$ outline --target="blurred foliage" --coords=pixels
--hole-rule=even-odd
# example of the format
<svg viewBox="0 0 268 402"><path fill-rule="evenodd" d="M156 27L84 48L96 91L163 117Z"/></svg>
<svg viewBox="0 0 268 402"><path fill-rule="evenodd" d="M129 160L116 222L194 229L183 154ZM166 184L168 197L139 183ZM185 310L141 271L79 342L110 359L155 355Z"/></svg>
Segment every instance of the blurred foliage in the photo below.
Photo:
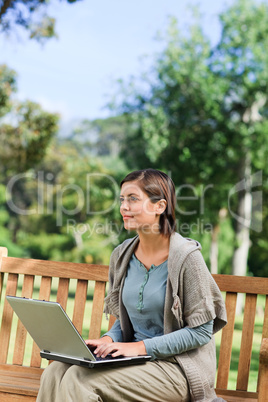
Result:
<svg viewBox="0 0 268 402"><path fill-rule="evenodd" d="M47 9L51 1L49 0L0 0L0 32L10 33L16 29L16 27L21 27L29 32L29 38L42 42L57 35L55 31L55 19L47 14ZM74 3L81 0L64 0L69 3Z"/></svg>
<svg viewBox="0 0 268 402"><path fill-rule="evenodd" d="M107 121L82 122L79 128L75 129L70 138L57 138L59 116L45 111L37 104L29 101L19 102L14 97L16 86L16 74L5 66L0 67L0 92L1 96L0 111L1 118L0 123L0 227L1 245L8 247L10 255L19 255L59 260L108 263L111 251L128 234L122 233L123 226L120 218L118 204L119 182L126 173L125 166L122 160L118 158L118 151L113 151L124 131L121 125L122 118L112 118ZM88 139L88 129L97 131L97 141L92 143ZM116 127L120 127L118 134Z"/></svg>
<svg viewBox="0 0 268 402"><path fill-rule="evenodd" d="M230 190L245 177L246 164L252 174L262 171L262 183L255 188L252 182L252 193L259 191L263 197L262 205L257 205L255 218L262 226L261 230L250 230L251 245L248 263L249 274L267 276L268 222L268 210L265 200L268 194L267 172L268 140L267 103L268 65L267 50L268 5L250 0L238 0L220 16L222 33L219 43L213 48L202 31L199 16L187 32L179 29L176 19L171 18L166 34L162 38L165 45L155 59L151 68L140 76L127 82L119 81L119 92L115 96L115 116L105 119L80 121L67 138L57 135L59 116L45 112L38 104L29 101L19 102L15 100L16 85L16 73L5 66L0 67L0 242L9 248L9 255L19 255L45 259L100 263L108 263L112 249L131 234L124 231L118 204L119 184L129 169L152 167L163 170L171 176L176 184L178 229L183 236L201 241L205 260L209 265L213 233L217 235L219 272L231 274L233 252L237 246L236 223L232 213L238 211L241 200L238 193L229 199ZM41 2L14 1L14 9L32 5L33 16Z"/></svg>
<svg viewBox="0 0 268 402"><path fill-rule="evenodd" d="M180 31L176 18L171 18L164 40L164 50L156 56L150 69L126 82L119 81L118 102L113 106L118 113L124 113L134 129L126 136L122 149L122 155L131 169L142 168L150 166L161 169L171 174L178 191L179 218L191 227L198 223L210 224L212 236L219 226L223 232L225 226L221 224L221 211L228 211L228 230L219 237L218 242L224 240L226 245L227 237L231 241L226 257L232 255L241 243L239 235L243 227L237 216L244 218L246 192L256 191L250 177L259 171L263 174L262 191L267 191L268 127L267 117L268 113L268 61L266 49L268 45L268 6L264 3L258 4L251 0L236 0L220 17L222 32L219 43L213 48L202 31L198 14L195 22L188 30ZM250 234L252 243L250 252L255 248L254 239L268 237L263 233L254 233L254 227ZM239 182L244 183L244 189L237 191L230 197L230 191ZM267 251L262 246L263 258L267 255ZM219 260L221 271L225 260ZM248 269L255 274L254 265ZM230 229L234 236L226 236ZM268 267L264 267L266 274L268 276ZM261 219L265 220L264 213Z"/></svg>

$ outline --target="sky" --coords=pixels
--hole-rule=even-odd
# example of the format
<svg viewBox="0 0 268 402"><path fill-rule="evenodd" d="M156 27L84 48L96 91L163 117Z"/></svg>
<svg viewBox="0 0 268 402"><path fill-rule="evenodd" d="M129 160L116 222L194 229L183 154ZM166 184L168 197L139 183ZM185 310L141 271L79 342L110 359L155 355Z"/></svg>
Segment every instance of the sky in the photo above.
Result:
<svg viewBox="0 0 268 402"><path fill-rule="evenodd" d="M68 124L71 120L103 118L111 114L106 105L115 91L115 81L120 78L127 80L131 75L138 75L142 68L141 57L145 55L151 56L162 49L163 44L155 39L157 32L165 32L170 16L175 16L178 20L180 28L184 28L191 20L189 9L194 5L199 5L203 18L203 27L205 33L215 44L219 38L220 32L218 20L218 14L233 3L233 0L136 0L131 2L124 0L103 0L93 1L85 0L72 4L52 0L49 11L50 15L56 18L56 30L58 38L49 40L43 45L28 39L23 35L13 34L9 37L0 34L0 64L6 64L17 72L18 91L16 97L20 100L28 99L40 103L45 110L60 113L62 124Z"/></svg>

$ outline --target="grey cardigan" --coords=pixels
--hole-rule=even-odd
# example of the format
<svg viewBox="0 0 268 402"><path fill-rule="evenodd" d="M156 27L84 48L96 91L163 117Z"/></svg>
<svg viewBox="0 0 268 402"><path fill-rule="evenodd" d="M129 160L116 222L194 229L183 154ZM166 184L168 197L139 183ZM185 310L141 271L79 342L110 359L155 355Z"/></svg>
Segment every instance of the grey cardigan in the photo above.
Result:
<svg viewBox="0 0 268 402"><path fill-rule="evenodd" d="M186 326L193 327L201 325L214 319L213 333L219 331L227 322L225 305L218 287L208 270L200 251L201 247L199 243L193 240L184 238L177 233L171 234L168 261L168 275L164 311L164 333L166 334ZM216 370L216 354L214 336L211 341L203 346L175 356L178 363L184 372L189 385L192 401L213 401L216 397L214 386ZM133 330L127 313L122 301L122 291L129 260L139 241L139 236L125 241L116 248L111 255L109 273L109 290L105 302L105 312L113 315L120 320L121 329L124 342L131 342L133 338Z"/></svg>

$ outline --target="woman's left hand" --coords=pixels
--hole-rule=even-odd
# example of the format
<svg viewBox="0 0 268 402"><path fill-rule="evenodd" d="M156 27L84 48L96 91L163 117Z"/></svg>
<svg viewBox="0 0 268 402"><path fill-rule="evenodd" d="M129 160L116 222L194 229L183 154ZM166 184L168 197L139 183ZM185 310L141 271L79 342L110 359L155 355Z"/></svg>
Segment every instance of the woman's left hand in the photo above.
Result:
<svg viewBox="0 0 268 402"><path fill-rule="evenodd" d="M146 349L143 341L139 341L141 342L134 342L128 343L120 342L108 343L104 343L98 346L97 347L94 352L98 357L105 357L109 354L110 354L114 357L121 356L130 356L147 355Z"/></svg>

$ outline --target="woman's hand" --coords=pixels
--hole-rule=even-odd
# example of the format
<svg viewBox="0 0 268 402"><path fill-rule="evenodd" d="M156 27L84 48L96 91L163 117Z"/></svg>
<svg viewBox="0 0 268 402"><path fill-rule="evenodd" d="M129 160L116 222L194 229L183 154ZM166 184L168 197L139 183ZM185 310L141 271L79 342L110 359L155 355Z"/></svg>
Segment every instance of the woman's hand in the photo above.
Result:
<svg viewBox="0 0 268 402"><path fill-rule="evenodd" d="M98 345L94 352L97 356L98 357L106 357L109 353L110 355L111 353L112 357L122 356L130 356L147 355L146 349L144 344L143 341L139 341L141 342L133 342L129 343L121 342L103 343Z"/></svg>
<svg viewBox="0 0 268 402"><path fill-rule="evenodd" d="M103 336L102 338L96 339L91 339L85 340L85 342L89 348L93 350L95 346L96 347L97 347L103 344L105 344L112 343L113 341L111 337L107 336Z"/></svg>

